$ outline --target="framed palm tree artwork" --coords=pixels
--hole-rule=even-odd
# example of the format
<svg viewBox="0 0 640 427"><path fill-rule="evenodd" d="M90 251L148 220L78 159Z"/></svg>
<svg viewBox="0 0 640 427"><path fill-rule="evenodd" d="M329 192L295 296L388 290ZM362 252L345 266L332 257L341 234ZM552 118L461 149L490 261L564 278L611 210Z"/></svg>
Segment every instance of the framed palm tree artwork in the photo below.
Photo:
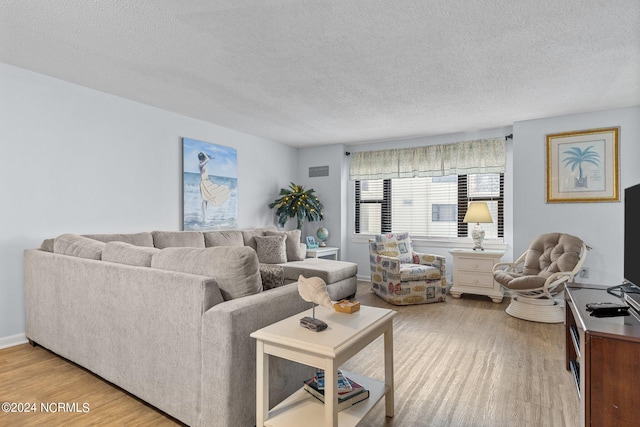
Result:
<svg viewBox="0 0 640 427"><path fill-rule="evenodd" d="M546 135L546 202L553 203L616 202L620 201L619 188L619 161L618 157L619 127L612 127L560 133Z"/></svg>

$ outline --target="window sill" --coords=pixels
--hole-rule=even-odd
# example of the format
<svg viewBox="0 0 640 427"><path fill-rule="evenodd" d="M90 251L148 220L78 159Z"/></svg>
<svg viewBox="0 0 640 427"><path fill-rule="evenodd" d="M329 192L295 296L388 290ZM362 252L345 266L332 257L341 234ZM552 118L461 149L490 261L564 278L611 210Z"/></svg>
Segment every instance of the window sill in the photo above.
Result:
<svg viewBox="0 0 640 427"><path fill-rule="evenodd" d="M419 248L424 247L450 249L472 249L474 245L471 238L444 239L417 237L411 237L411 242L418 250L420 252ZM507 244L500 239L486 239L483 244L484 248L490 250L507 250ZM353 234L351 241L356 244L368 244L369 240L374 238L374 234Z"/></svg>

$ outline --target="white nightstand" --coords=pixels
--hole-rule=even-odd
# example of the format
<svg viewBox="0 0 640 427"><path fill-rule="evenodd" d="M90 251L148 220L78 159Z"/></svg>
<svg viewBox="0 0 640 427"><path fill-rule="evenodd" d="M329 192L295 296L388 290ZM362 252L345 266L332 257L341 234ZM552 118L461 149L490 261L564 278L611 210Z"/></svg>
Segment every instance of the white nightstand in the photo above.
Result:
<svg viewBox="0 0 640 427"><path fill-rule="evenodd" d="M338 254L339 248L335 247L330 247L321 247L314 249L307 249L306 254L306 258L325 258L334 260L338 260Z"/></svg>
<svg viewBox="0 0 640 427"><path fill-rule="evenodd" d="M474 251L470 249L456 249L449 252L453 257L453 285L449 292L455 298L460 298L463 293L465 293L489 296L493 302L498 303L502 301L504 294L500 284L494 281L492 270L494 265L499 262L505 252L492 250L478 251Z"/></svg>

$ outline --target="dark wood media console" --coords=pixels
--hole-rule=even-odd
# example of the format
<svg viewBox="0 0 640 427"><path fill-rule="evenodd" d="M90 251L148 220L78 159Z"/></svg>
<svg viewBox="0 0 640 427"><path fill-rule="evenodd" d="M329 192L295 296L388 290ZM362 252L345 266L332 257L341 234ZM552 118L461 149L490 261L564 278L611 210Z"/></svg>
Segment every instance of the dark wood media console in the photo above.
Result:
<svg viewBox="0 0 640 427"><path fill-rule="evenodd" d="M586 309L586 303L605 302L621 303L618 298L607 293L604 287L584 285L570 285L566 290L566 369L573 373L580 402L581 426L631 426L640 425L640 321L633 314L628 316L601 318L593 317Z"/></svg>

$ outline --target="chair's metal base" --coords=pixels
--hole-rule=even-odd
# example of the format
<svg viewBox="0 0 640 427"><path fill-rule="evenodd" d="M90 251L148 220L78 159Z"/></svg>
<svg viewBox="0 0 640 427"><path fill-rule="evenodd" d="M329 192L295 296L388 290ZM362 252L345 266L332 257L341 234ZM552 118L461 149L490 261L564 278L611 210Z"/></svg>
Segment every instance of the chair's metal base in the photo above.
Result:
<svg viewBox="0 0 640 427"><path fill-rule="evenodd" d="M563 302L558 300L540 299L527 298L522 296L513 296L509 305L506 310L506 313L514 317L535 322L550 323L561 323L565 321L564 306Z"/></svg>

